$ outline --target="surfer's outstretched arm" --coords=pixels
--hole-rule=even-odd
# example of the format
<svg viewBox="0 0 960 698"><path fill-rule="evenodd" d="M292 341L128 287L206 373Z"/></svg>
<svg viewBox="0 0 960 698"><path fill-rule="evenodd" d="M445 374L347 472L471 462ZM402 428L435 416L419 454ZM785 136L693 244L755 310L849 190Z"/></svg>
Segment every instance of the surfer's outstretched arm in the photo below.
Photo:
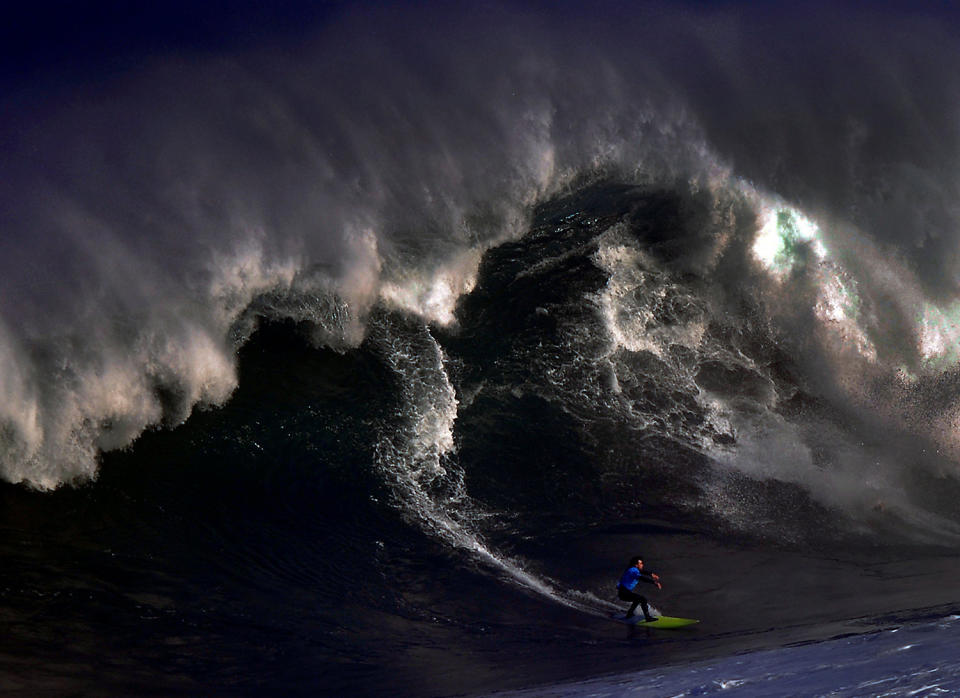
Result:
<svg viewBox="0 0 960 698"><path fill-rule="evenodd" d="M658 589L662 589L662 586L660 582L660 577L656 573L650 572L642 572L639 578L644 581L651 584L655 585Z"/></svg>

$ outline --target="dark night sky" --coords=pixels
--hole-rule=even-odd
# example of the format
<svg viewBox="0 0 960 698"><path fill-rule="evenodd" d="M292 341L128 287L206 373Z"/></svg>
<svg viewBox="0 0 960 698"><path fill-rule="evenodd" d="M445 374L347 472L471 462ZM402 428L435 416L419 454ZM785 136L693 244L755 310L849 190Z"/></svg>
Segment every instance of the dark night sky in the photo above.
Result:
<svg viewBox="0 0 960 698"><path fill-rule="evenodd" d="M0 26L0 77L8 86L55 75L70 79L125 70L147 57L173 53L240 49L271 42L295 41L342 15L410 9L429 14L433 8L457 8L457 3L326 0L211 0L207 2L125 2L118 0L99 0L81 3L57 2L24 2L5 10L4 22ZM832 11L839 7L868 10L875 13L898 12L920 13L951 22L960 19L960 6L945 0L938 2L865 1L840 3L799 3L797 8L784 9L781 3L728 0L689 0L659 3L625 1L587 2L580 0L529 0L525 2L484 3L489 7L506 7L515 12L539 14L545 22L570 23L620 17L626 19L652 7L679 8L696 15L705 11L764 16L775 22L779 17L814 16L825 9ZM461 3L464 12L478 12L477 3Z"/></svg>
<svg viewBox="0 0 960 698"><path fill-rule="evenodd" d="M109 73L127 68L146 57L181 52L225 50L301 34L305 28L321 24L333 17L348 3L338 0L269 2L254 0L194 2L131 2L98 0L84 3L23 3L7 11L0 33L0 61L3 79L7 84L60 75L76 78L88 74Z"/></svg>
<svg viewBox="0 0 960 698"><path fill-rule="evenodd" d="M119 57L131 57L181 50L204 50L236 47L272 38L298 35L345 12L364 12L379 9L413 7L429 11L431 6L449 8L457 3L326 0L211 0L204 2L125 2L118 0L97 0L83 3L51 2L23 2L6 9L0 33L0 52L4 77L40 70L54 70L74 61L86 65L108 65ZM724 0L651 3L618 1L588 2L581 0L538 1L490 3L574 20L605 15L627 16L649 6L683 7L695 13L707 9L770 15L789 14L799 10L785 10L777 3ZM818 8L839 6L884 11L924 12L943 18L957 19L960 10L954 2L884 2L876 0L868 2L801 3L800 15L816 14ZM476 11L476 3L462 3L465 11Z"/></svg>

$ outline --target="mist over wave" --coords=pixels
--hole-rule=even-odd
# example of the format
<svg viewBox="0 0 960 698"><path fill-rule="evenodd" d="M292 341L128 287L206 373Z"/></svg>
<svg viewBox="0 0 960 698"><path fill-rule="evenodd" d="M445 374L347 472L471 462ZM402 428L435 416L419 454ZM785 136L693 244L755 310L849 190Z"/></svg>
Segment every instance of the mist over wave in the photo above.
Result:
<svg viewBox="0 0 960 698"><path fill-rule="evenodd" d="M249 330L249 315L289 316L316 321L322 343L352 347L362 338L365 315L379 298L438 321L449 321L452 303L470 284L479 249L495 240L520 233L530 205L571 176L609 160L642 166L645 151L675 158L685 144L657 147L636 136L638 128L658 132L643 98L617 106L619 77L566 74L563 56L519 43L512 49L479 37L479 51L451 50L470 33L463 26L453 35L424 44L397 31L385 42L341 38L334 27L289 57L274 49L236 55L161 58L114 80L78 88L52 102L9 98L4 139L14 147L4 162L3 316L6 330L3 355L19 370L6 374L7 477L48 487L76 475L93 474L97 449L123 446L150 424L181 421L194 404L223 402L235 385L232 353ZM597 122L583 113L583 99L616 107ZM347 37L366 28L349 22Z"/></svg>
<svg viewBox="0 0 960 698"><path fill-rule="evenodd" d="M957 42L948 25L923 12L831 6L818 15L670 5L608 9L602 19L573 7L551 12L505 6L493 9L352 11L296 40L210 54L159 55L113 77L93 76L79 88L47 83L6 95L0 135L9 148L0 166L0 406L3 477L45 489L95 475L100 452L126 447L151 426L181 424L196 406L222 405L237 387L236 352L263 319L307 322L315 344L349 352L370 335L402 381L411 421L379 443L405 469L386 474L414 499L426 480L446 478L461 412L498 393L532 395L579 417L586 440L603 420L615 424L621 454L642 443L681 444L696 465L686 506L706 506L732 521L756 493L728 474L796 486L824 506L854 510L859 521L889 514L940 535L956 533L947 493L956 489L956 358L958 186ZM505 278L542 280L572 260L577 293L556 303L567 311L553 355L511 345L503 360L542 369L542 380L447 375L432 331L470 336L456 302L470 304L487 253L526 235L538 209L598 181L630 184L594 218L574 198L568 223L541 217L542 248L531 247L520 267L494 268ZM381 335L383 313L405 315L420 339ZM551 234L579 227L580 243L550 254ZM496 324L509 321L506 295L482 311ZM434 524L457 509L432 499L411 508L438 507ZM555 318L550 303L536 303L529 318Z"/></svg>

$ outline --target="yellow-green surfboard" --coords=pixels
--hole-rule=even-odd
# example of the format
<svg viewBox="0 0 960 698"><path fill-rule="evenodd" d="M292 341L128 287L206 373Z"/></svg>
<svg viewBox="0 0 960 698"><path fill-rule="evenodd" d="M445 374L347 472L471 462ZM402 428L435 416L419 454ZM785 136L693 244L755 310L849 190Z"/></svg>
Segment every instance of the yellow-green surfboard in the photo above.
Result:
<svg viewBox="0 0 960 698"><path fill-rule="evenodd" d="M627 618L621 615L614 616L614 620L639 627L646 627L664 629L676 629L696 624L700 620L665 616L659 616L655 620L650 622L644 621L642 615L638 614L633 617Z"/></svg>

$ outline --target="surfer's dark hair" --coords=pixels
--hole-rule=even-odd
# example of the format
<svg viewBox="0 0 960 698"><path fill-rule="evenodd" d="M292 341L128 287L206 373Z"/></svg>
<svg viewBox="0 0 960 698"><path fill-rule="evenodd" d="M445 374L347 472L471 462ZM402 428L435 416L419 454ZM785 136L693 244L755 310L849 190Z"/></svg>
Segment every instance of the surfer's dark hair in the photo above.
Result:
<svg viewBox="0 0 960 698"><path fill-rule="evenodd" d="M639 561L643 559L643 555L637 555L631 558L630 559L629 566L631 567L636 565Z"/></svg>

